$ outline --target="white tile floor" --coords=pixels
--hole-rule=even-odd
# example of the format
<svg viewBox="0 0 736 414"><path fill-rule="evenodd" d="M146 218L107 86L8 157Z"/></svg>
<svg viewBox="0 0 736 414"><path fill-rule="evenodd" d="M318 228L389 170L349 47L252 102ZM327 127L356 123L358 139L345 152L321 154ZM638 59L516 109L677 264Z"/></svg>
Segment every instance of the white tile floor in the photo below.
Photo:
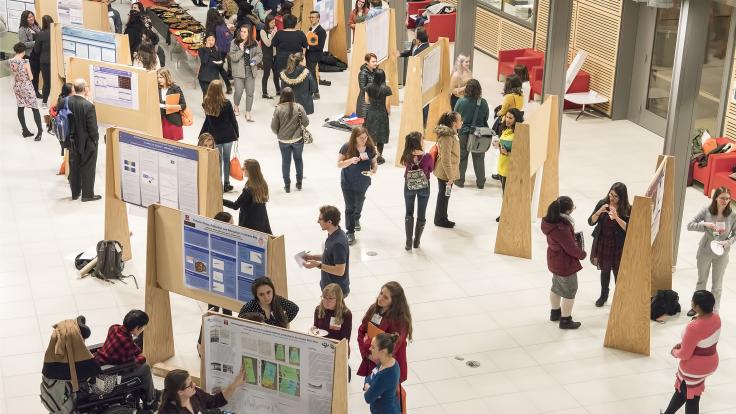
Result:
<svg viewBox="0 0 736 414"><path fill-rule="evenodd" d="M405 287L414 318L415 338L408 348L409 378L406 384L410 414L475 413L653 413L665 406L671 393L676 363L668 351L678 338L686 317L652 327L652 356L644 357L602 347L609 305L600 309L592 306L598 292L598 276L588 263L580 275L580 288L574 314L583 324L581 330L564 332L547 321L549 277L545 263L545 241L534 224L532 261L492 254L497 225L494 220L500 208L500 186L491 180L484 190L456 189L450 202L450 217L458 223L454 231L427 226L420 250L408 253L403 250L402 170L384 165L369 190L357 244L352 248L350 309L361 316L384 281L397 280ZM93 331L91 342L103 341L107 326L119 322L130 308L144 308L144 292L126 284L109 285L92 279L77 280L73 262L74 256L103 237L103 203L72 202L64 179L54 175L60 162L56 138L46 135L41 143L21 139L8 77L0 80L4 104L0 109L0 123L6 144L0 155L0 215L3 219L0 250L0 413L43 413L37 397L42 357L54 322L84 313ZM343 207L335 161L337 150L348 134L320 127L321 120L343 111L348 73L325 75L334 85L321 88L322 100L316 102L317 113L310 117L316 142L306 149L304 191L285 194L281 186L279 152L269 125L273 102L256 98L254 125L241 122L241 156L259 159L272 190L269 213L274 231L286 236L287 256L303 249L319 249L325 236L316 224L317 208L324 203ZM582 230L588 213L614 180L626 182L632 195L644 192L663 140L627 121L564 118L561 151L561 193L572 196L578 208L574 215ZM736 413L736 399L732 398L736 375L734 286L727 277L721 314L724 324L720 343L721 367L709 380L702 402L703 413ZM311 310L319 302L318 272L299 269L287 259L290 296L303 308L292 328L302 330L311 325ZM178 296L173 300L177 354L192 356L204 305ZM674 285L686 305L695 283L694 255L698 235L683 230ZM134 258L125 268L142 282L145 276L145 218L133 215L130 220ZM495 61L477 52L475 67L492 107L500 102ZM194 143L202 118L199 90L191 87L192 72L183 68L175 72L199 121L186 130L186 142ZM359 377L350 386L350 413L368 413L362 398ZM687 219L708 201L698 189L688 189L685 210ZM392 141L387 147L387 159L393 159L401 108L392 111ZM103 192L104 158L99 157L97 191ZM481 362L477 369L465 366L467 359ZM353 353L352 367L358 367L357 353ZM434 193L428 215L433 213Z"/></svg>

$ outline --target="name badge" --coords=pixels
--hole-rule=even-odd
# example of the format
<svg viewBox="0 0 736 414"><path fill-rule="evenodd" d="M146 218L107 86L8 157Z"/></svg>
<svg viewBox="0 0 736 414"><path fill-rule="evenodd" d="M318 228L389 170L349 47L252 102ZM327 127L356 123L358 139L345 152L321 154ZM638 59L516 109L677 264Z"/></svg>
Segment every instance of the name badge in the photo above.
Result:
<svg viewBox="0 0 736 414"><path fill-rule="evenodd" d="M341 324L337 324L336 322L336 318L331 316L329 324L330 325L330 329L335 330L340 330L341 328Z"/></svg>
<svg viewBox="0 0 736 414"><path fill-rule="evenodd" d="M375 312L372 318L371 317L371 322L377 326L381 325L382 317L380 314L376 313Z"/></svg>

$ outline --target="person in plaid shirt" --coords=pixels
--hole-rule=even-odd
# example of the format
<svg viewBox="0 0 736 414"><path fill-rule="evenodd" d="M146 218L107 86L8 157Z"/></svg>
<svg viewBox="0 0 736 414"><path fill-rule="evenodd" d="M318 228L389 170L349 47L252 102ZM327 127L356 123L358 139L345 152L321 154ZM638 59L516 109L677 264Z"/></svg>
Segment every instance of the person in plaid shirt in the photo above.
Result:
<svg viewBox="0 0 736 414"><path fill-rule="evenodd" d="M100 365L116 365L136 362L136 369L123 375L123 380L133 377L139 377L146 391L144 403L144 410L155 411L159 393L154 388L150 366L148 365L140 347L134 342L134 338L142 334L149 321L148 315L140 310L131 310L125 316L122 325L115 324L110 327L104 344L95 354L95 358Z"/></svg>

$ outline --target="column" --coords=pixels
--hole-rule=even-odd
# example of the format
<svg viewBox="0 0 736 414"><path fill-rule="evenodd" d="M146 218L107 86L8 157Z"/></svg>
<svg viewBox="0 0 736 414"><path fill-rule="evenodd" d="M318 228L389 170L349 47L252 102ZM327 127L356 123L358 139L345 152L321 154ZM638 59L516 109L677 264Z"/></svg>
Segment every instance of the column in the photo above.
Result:
<svg viewBox="0 0 736 414"><path fill-rule="evenodd" d="M559 120L558 125L560 129L558 137L561 137L562 116L563 112L564 102L567 59L572 19L572 11L573 7L572 0L555 0L550 2L547 40L545 56L542 101L543 103L546 96L551 94L559 96Z"/></svg>
<svg viewBox="0 0 736 414"><path fill-rule="evenodd" d="M704 46L707 41L707 29L709 21L710 0L683 0L681 9L675 53L668 114L663 153L675 156L676 169L674 176L673 251L673 265L676 265L686 188L692 135L694 130L694 109L699 92L704 54Z"/></svg>
<svg viewBox="0 0 736 414"><path fill-rule="evenodd" d="M477 7L477 0L458 0L456 12L456 27L453 64L456 60L458 55L462 54L470 58L471 68L474 63L474 54L475 26Z"/></svg>
<svg viewBox="0 0 736 414"><path fill-rule="evenodd" d="M407 40L407 31L406 27L407 15L407 8L405 0L388 0L390 8L395 9L396 42L396 45L390 45L400 52L404 50L404 44ZM405 63L398 65L399 86L404 84L404 72ZM368 0L366 0L366 4L368 4ZM400 57L398 61L402 61Z"/></svg>
<svg viewBox="0 0 736 414"><path fill-rule="evenodd" d="M346 34L345 32L346 39L346 43L348 50L352 50L352 31L347 22L349 18L351 12L354 6L354 0L344 0L343 3L344 14L346 27ZM348 63L350 62L345 62Z"/></svg>

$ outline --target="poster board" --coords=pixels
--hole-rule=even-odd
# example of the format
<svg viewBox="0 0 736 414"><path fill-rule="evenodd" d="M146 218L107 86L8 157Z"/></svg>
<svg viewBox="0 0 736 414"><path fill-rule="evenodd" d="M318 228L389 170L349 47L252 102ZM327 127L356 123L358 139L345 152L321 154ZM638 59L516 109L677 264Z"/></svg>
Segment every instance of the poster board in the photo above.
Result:
<svg viewBox="0 0 736 414"><path fill-rule="evenodd" d="M84 78L90 86L92 96L98 99L94 102L99 123L112 125L145 133L152 136L161 137L162 131L159 104L157 73L140 68L74 57L70 57L66 67L67 79Z"/></svg>
<svg viewBox="0 0 736 414"><path fill-rule="evenodd" d="M36 16L43 16L36 12L36 8L34 0L0 0L0 16L6 23L7 31L17 33L20 25L20 17L23 11L28 10L33 11ZM40 24L40 18L39 20L39 26Z"/></svg>
<svg viewBox="0 0 736 414"><path fill-rule="evenodd" d="M123 260L129 260L132 256L126 203L144 207L163 202L171 207L212 217L222 209L222 187L220 183L220 167L219 156L216 151L191 145L163 139L125 129L108 128L106 136L106 158L105 223L105 239L119 241L123 246ZM158 167L165 164L166 168L162 170Z"/></svg>
<svg viewBox="0 0 736 414"><path fill-rule="evenodd" d="M559 130L559 102L556 95L549 95L542 106L535 112L534 118L548 119L548 123L546 128L547 144L547 150L546 159L544 160L541 187L539 190L539 204L537 213L537 217L541 218L545 216L547 212L547 208L552 201L556 200L559 196L559 149L560 143Z"/></svg>
<svg viewBox="0 0 736 414"><path fill-rule="evenodd" d="M330 31L337 26L337 17L338 11L336 8L336 0L315 0L313 10L319 11L320 15L320 24L326 31Z"/></svg>
<svg viewBox="0 0 736 414"><path fill-rule="evenodd" d="M382 62L389 57L389 48L394 45L389 43L390 25L393 20L389 11L391 9L387 9L372 18L365 20L366 30L369 35L367 38L367 47L368 51L375 53L380 64Z"/></svg>
<svg viewBox="0 0 736 414"><path fill-rule="evenodd" d="M565 85L565 94L569 88L582 67L588 55L587 51L579 50L568 68L566 72Z"/></svg>
<svg viewBox="0 0 736 414"><path fill-rule="evenodd" d="M354 39L351 51L350 61L348 66L349 72L349 78L348 91L345 109L345 115L348 116L355 112L357 99L360 90L358 80L360 69L365 61L364 59L366 54L374 51L369 48L369 38L374 33L369 34L366 21L355 25ZM389 53L387 58L378 65L386 74L386 83L391 89L393 93L389 98L392 106L399 106L399 100L398 75L397 56L393 53ZM389 22L387 46L387 50L394 51L396 47L395 9L389 9L390 17Z"/></svg>
<svg viewBox="0 0 736 414"><path fill-rule="evenodd" d="M199 357L195 365L183 356L177 357L175 353L170 293L175 293L202 302L237 311L243 306L242 302L201 290L188 288L185 282L182 222L185 212L154 204L148 207L145 309L150 318L144 338L144 350L147 360L156 375L165 375L170 369L186 367L194 377L200 377ZM286 271L284 237L280 236L265 235L267 256L266 273L273 282L278 294L288 298Z"/></svg>
<svg viewBox="0 0 736 414"><path fill-rule="evenodd" d="M203 317L203 333L204 355L202 362L202 376L204 389L209 392L227 387L243 366L246 381L232 396L223 410L238 413L261 414L298 414L303 413L318 414L347 413L347 340L335 341L268 325L216 314L208 314Z"/></svg>
<svg viewBox="0 0 736 414"><path fill-rule="evenodd" d="M441 48L437 47L434 47L424 56L422 64L422 87L423 101L431 100L434 94L432 94L433 89L438 85L441 79ZM430 93L430 97L426 95Z"/></svg>
<svg viewBox="0 0 736 414"><path fill-rule="evenodd" d="M645 192L645 196L653 200L653 205L651 227L651 242L653 245L660 228L660 219L663 205L664 187L667 161L660 163Z"/></svg>
<svg viewBox="0 0 736 414"><path fill-rule="evenodd" d="M99 1L89 0L36 0L36 15L39 16L38 20L40 21L40 16L47 15L51 16L55 23L70 24L90 29L108 32L112 31L111 30L108 18L108 10L107 3ZM80 20L80 9L81 11L81 23Z"/></svg>
<svg viewBox="0 0 736 414"><path fill-rule="evenodd" d="M652 278L651 295L656 294L657 290L665 290L672 289L674 250L673 224L674 218L674 184L675 158L671 156L660 155L658 158L658 165L665 163L667 164L663 167L664 173L664 184L662 188L661 200L661 210L659 216L659 229L652 246Z"/></svg>

